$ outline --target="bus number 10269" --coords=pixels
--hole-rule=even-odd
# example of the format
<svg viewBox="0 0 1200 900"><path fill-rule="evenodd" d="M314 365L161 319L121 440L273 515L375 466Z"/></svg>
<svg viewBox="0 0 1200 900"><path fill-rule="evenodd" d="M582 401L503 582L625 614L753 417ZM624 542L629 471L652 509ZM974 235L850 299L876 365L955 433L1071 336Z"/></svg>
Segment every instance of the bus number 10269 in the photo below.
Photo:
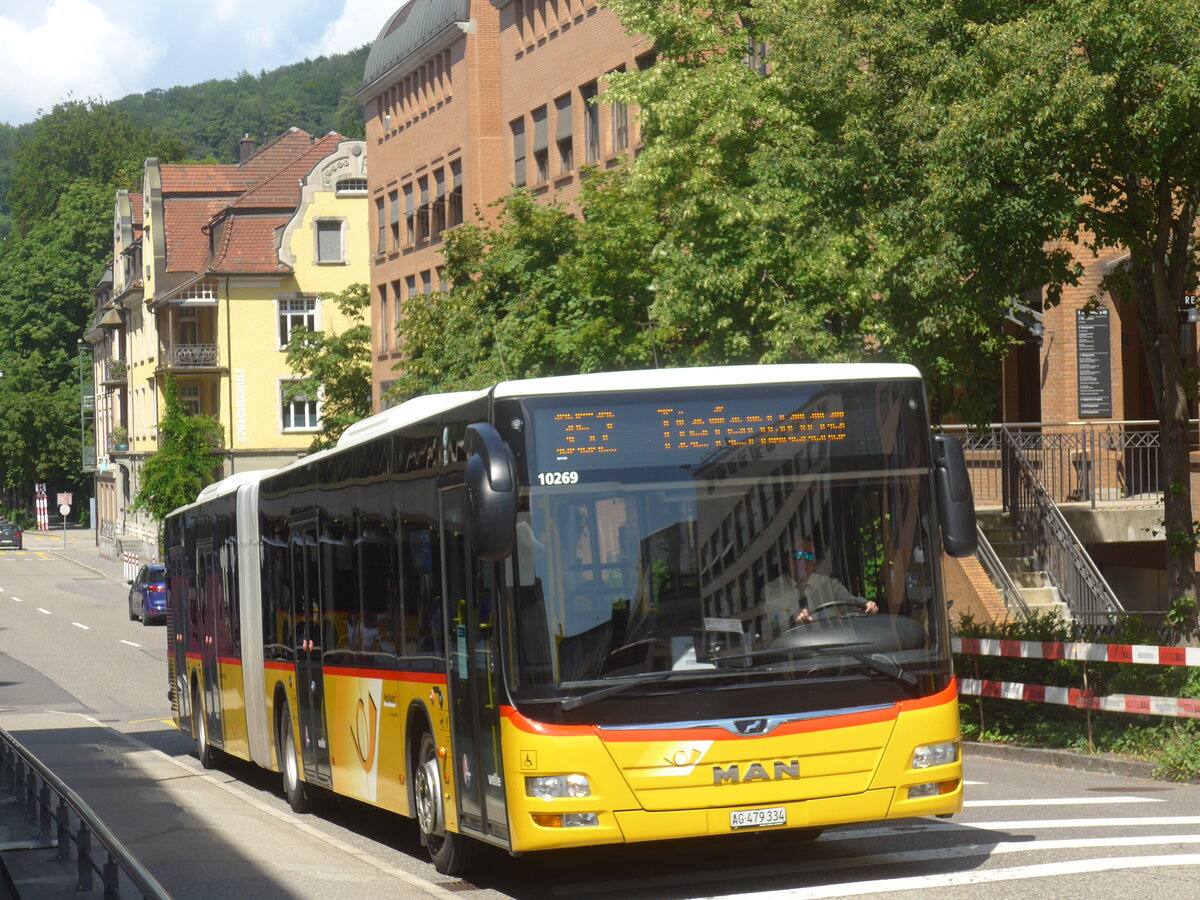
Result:
<svg viewBox="0 0 1200 900"><path fill-rule="evenodd" d="M579 475L577 471L565 471L559 472L538 473L537 477L539 485L545 486L562 485L570 485L577 484L579 480Z"/></svg>

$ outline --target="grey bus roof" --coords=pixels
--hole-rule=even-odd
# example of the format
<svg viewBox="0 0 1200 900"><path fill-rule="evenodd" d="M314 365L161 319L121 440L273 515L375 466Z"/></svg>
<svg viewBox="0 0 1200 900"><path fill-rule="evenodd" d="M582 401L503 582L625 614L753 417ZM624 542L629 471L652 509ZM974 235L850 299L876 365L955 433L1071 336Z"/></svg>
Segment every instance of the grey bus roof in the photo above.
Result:
<svg viewBox="0 0 1200 900"><path fill-rule="evenodd" d="M919 371L911 365L884 363L842 364L784 364L660 369L561 376L502 382L494 388L495 398L535 395L646 390L650 389L800 382L839 382L873 380L921 379Z"/></svg>
<svg viewBox="0 0 1200 900"><path fill-rule="evenodd" d="M342 449L390 432L398 428L432 418L456 407L487 396L489 389L426 395L411 400L350 425L340 437L336 448Z"/></svg>

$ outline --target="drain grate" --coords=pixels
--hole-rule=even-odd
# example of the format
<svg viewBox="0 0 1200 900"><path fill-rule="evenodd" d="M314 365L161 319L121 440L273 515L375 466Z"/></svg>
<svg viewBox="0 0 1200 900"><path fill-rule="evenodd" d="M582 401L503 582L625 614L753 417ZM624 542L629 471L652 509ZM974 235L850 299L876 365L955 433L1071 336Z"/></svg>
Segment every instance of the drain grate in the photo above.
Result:
<svg viewBox="0 0 1200 900"><path fill-rule="evenodd" d="M474 885L464 881L458 881L447 883L438 883L438 887L442 888L450 892L457 893L479 890L481 889Z"/></svg>

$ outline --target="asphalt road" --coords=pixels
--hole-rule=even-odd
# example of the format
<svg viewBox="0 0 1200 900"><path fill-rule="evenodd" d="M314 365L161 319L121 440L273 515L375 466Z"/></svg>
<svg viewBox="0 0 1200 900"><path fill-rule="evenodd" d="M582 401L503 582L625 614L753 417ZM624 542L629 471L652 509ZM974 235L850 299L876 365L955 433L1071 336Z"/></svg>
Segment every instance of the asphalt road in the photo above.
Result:
<svg viewBox="0 0 1200 900"><path fill-rule="evenodd" d="M205 773L190 754L190 740L167 724L165 629L128 621L119 566L98 562L83 535L66 556L49 543L55 536L29 539L25 554L0 553L0 721L76 789L175 897L354 898L464 895L483 900L502 898L769 898L879 897L1010 898L1030 891L1048 898L1123 898L1152 893L1156 900L1194 897L1200 873L1200 787L974 755L967 751L967 808L952 820L920 819L830 829L814 842L800 843L786 832L735 835L728 838L545 854L515 859L493 852L469 883L441 877L426 863L411 822L351 803L329 803L316 815L294 816L280 795L278 777L234 761ZM24 900L58 897L70 886L70 868L49 863L50 850L5 851ZM15 827L13 817L0 805L0 840Z"/></svg>

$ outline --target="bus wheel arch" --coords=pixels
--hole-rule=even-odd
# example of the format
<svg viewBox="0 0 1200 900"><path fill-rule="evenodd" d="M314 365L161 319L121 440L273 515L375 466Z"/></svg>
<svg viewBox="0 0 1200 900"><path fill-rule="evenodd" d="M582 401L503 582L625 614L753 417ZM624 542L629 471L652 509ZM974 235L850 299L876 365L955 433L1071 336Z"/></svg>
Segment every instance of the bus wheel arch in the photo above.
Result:
<svg viewBox="0 0 1200 900"><path fill-rule="evenodd" d="M417 821L421 842L426 848L437 871L442 874L456 876L463 875L471 868L479 848L476 841L464 835L445 830L445 799L437 747L429 721L423 710L411 715L408 730L412 811Z"/></svg>
<svg viewBox="0 0 1200 900"><path fill-rule="evenodd" d="M276 691L276 743L279 767L281 773L283 790L290 807L297 813L306 813L311 811L313 804L309 786L302 780L289 703L281 691Z"/></svg>
<svg viewBox="0 0 1200 900"><path fill-rule="evenodd" d="M198 678L193 674L190 691L192 734L195 744L197 758L203 768L208 769L215 765L215 749L210 745L208 735L208 725L204 709L202 695Z"/></svg>

